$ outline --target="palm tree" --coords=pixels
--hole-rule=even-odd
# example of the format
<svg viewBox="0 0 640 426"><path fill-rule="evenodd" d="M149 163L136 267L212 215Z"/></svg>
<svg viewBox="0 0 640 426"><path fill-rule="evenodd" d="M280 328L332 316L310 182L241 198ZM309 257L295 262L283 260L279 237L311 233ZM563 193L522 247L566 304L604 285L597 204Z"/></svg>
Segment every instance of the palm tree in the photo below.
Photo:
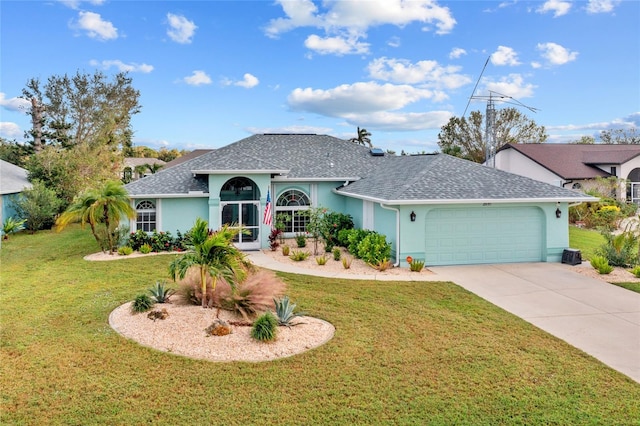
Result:
<svg viewBox="0 0 640 426"><path fill-rule="evenodd" d="M246 275L244 254L233 245L233 239L239 232L237 228L232 228L226 225L214 233L209 231L207 222L199 217L190 232L193 250L173 260L169 267L169 274L174 281L177 277L183 280L189 269L196 266L199 270L203 308L212 307L213 301L213 293L218 279L224 279L235 291L236 283L243 281ZM208 289L207 282L208 277L212 277L212 285Z"/></svg>
<svg viewBox="0 0 640 426"><path fill-rule="evenodd" d="M364 146L364 145L368 144L370 148L373 147L373 146L370 139L371 133L366 130L367 129L357 127L357 137L355 138L350 139L351 142L357 143Z"/></svg>
<svg viewBox="0 0 640 426"><path fill-rule="evenodd" d="M83 227L88 222L93 235L103 251L113 252L116 248L117 243L116 234L121 218L126 217L130 219L135 218L135 209L130 205L128 195L121 182L117 181L106 181L101 188L88 190L77 196L68 208L56 221L56 228L58 232L62 231L68 224L79 221ZM105 227L102 232L100 224Z"/></svg>
<svg viewBox="0 0 640 426"><path fill-rule="evenodd" d="M163 168L163 165L158 163L155 163L151 164L145 164L146 168L150 171L151 174L155 174L158 171Z"/></svg>

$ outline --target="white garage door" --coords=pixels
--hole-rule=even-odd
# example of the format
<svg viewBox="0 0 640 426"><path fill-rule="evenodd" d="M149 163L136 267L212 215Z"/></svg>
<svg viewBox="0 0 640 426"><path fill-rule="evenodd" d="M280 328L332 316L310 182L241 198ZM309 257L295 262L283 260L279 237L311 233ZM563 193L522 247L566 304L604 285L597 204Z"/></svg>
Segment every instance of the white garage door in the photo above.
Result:
<svg viewBox="0 0 640 426"><path fill-rule="evenodd" d="M440 208L429 211L426 218L426 240L425 257L427 265L447 265L542 261L543 235L543 214L540 209L533 207L488 207L473 208Z"/></svg>

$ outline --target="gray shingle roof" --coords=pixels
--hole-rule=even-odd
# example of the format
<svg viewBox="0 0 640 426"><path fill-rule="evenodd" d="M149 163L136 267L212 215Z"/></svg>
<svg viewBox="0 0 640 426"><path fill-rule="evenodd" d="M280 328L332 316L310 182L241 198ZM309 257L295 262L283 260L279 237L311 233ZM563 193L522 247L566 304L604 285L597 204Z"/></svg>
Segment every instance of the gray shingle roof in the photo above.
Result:
<svg viewBox="0 0 640 426"><path fill-rule="evenodd" d="M187 194L190 190L207 192L206 173L241 171L246 172L282 174L278 179L305 180L329 180L338 182L353 181L349 185L339 188L340 192L350 196L388 201L412 202L442 200L468 200L549 199L580 200L585 195L442 154L411 156L371 156L369 148L344 140L324 135L265 134L252 136L202 155L178 165L126 185L131 196Z"/></svg>
<svg viewBox="0 0 640 426"><path fill-rule="evenodd" d="M20 167L0 159L0 194L4 195L7 194L12 194L21 192L32 187L32 185L28 180L28 171Z"/></svg>

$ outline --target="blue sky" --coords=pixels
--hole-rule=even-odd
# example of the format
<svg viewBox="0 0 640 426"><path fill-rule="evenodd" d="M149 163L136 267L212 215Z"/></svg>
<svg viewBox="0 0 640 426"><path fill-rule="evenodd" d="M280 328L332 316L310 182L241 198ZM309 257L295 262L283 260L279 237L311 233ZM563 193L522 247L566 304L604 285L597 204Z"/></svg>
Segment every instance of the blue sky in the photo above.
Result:
<svg viewBox="0 0 640 426"><path fill-rule="evenodd" d="M134 144L190 150L223 146L255 133L320 133L345 138L355 137L357 125L367 129L375 146L409 153L437 151L437 133L451 116L462 116L473 94L467 112L486 109L485 97L492 91L536 110L520 107L522 113L546 127L550 142L567 142L585 136L597 136L602 129L640 127L640 2L607 0L577 1L455 1L403 0L316 1L306 0L248 1L0 1L0 136L21 141L30 124L19 95L29 78L39 78L43 83L49 76L101 70L109 75L127 69L141 95L142 112L133 118Z"/></svg>

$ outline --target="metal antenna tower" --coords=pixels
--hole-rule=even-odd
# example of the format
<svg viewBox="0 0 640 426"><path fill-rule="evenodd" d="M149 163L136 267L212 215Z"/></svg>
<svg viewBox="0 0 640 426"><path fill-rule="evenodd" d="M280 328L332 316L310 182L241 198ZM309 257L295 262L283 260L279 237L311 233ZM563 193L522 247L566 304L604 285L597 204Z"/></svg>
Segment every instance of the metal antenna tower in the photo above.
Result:
<svg viewBox="0 0 640 426"><path fill-rule="evenodd" d="M496 131L495 127L496 121L495 99L498 98L501 102L515 105L526 108L535 113L538 109L523 104L510 96L504 95L494 91L489 91L489 96L474 96L475 92L482 76L490 59L489 56L475 85L472 95L469 100L463 114L463 118L472 99L478 99L487 100L485 119L485 164L490 167L495 168L495 157L497 144L496 137Z"/></svg>

